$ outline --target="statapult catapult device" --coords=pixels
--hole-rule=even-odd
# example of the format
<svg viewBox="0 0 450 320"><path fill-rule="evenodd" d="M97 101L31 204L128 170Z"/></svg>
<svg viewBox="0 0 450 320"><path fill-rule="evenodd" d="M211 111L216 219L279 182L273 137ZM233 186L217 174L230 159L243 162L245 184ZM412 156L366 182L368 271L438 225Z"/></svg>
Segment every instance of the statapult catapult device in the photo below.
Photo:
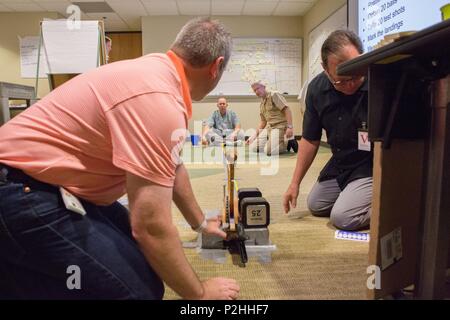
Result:
<svg viewBox="0 0 450 320"><path fill-rule="evenodd" d="M227 183L223 186L224 195L223 199L222 222L222 228L227 234L226 240L223 240L218 237L206 235L202 235L202 249L219 249L228 250L232 256L233 264L244 267L248 260L247 251L246 246L265 246L270 244L268 227L270 223L270 206L266 199L264 199L259 189L255 188L248 188L238 189L235 177L235 170L237 158L237 153L235 150L227 152L224 145L224 164L226 167Z"/></svg>

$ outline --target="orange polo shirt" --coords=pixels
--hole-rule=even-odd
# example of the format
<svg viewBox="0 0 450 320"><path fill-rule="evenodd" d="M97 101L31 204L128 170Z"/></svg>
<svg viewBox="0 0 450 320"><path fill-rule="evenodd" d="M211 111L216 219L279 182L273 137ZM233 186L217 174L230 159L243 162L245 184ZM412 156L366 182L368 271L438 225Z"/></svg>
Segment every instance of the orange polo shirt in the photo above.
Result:
<svg viewBox="0 0 450 320"><path fill-rule="evenodd" d="M78 197L100 205L110 204L123 195L126 191L126 171L163 186L172 187L174 183L180 145L185 139L187 123L192 113L192 105L188 85L181 60L171 50L167 54L150 54L134 60L126 60L106 65L76 77L56 89L41 100L8 122L0 128L0 162L19 169L36 179L50 184L62 186Z"/></svg>

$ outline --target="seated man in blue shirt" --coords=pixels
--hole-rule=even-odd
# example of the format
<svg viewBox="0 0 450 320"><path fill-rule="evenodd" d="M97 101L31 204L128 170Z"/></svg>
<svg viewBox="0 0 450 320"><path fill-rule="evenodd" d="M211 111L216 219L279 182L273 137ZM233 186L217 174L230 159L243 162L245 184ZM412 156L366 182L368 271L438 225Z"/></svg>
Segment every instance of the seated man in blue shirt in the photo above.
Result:
<svg viewBox="0 0 450 320"><path fill-rule="evenodd" d="M202 143L205 145L214 145L218 146L224 143L223 137L225 137L225 142L228 142L232 143L242 141L242 143L245 139L244 133L240 125L239 120L235 112L231 110L227 110L228 106L226 98L220 97L217 103L218 110L214 111L208 120L207 120L203 129L202 138Z"/></svg>

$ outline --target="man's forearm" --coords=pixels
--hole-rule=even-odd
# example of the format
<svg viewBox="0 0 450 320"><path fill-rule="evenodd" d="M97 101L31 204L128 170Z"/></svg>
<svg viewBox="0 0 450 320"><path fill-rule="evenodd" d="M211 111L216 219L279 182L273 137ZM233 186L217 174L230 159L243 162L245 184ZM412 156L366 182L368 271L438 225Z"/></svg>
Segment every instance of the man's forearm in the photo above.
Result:
<svg viewBox="0 0 450 320"><path fill-rule="evenodd" d="M235 127L234 132L233 130L233 134L237 135L241 129L241 127L238 123Z"/></svg>
<svg viewBox="0 0 450 320"><path fill-rule="evenodd" d="M153 224L148 227L152 229L153 234L144 231L140 234L135 234L135 238L147 260L152 267L165 283L183 298L195 300L201 298L204 293L204 289L202 284L193 270L186 258L184 254L179 235L174 225L163 225L157 226ZM141 214L137 211L136 215Z"/></svg>
<svg viewBox="0 0 450 320"><path fill-rule="evenodd" d="M261 132L266 128L267 124L267 122L265 121L261 121L259 126L256 132L256 137L258 137Z"/></svg>
<svg viewBox="0 0 450 320"><path fill-rule="evenodd" d="M293 124L293 119L292 112L289 107L286 107L283 111L286 118L287 124L290 126L294 125Z"/></svg>
<svg viewBox="0 0 450 320"><path fill-rule="evenodd" d="M184 165L179 165L176 171L176 175L173 193L173 200L183 215L186 220L193 228L197 228L202 222L204 218L203 212L197 202L192 189L190 182L188 173Z"/></svg>
<svg viewBox="0 0 450 320"><path fill-rule="evenodd" d="M302 138L299 144L298 156L295 170L292 179L291 184L300 185L300 184L310 167L317 153L321 141L309 141Z"/></svg>
<svg viewBox="0 0 450 320"><path fill-rule="evenodd" d="M211 128L207 125L205 125L202 132L202 137L206 137L205 136L208 132L210 129Z"/></svg>
<svg viewBox="0 0 450 320"><path fill-rule="evenodd" d="M198 299L202 297L204 293L204 287L196 275L186 258L184 254L178 232L172 220L171 209L171 203L173 191L172 188L163 187L152 183L134 175L127 174L127 190L130 201L130 219L133 235L137 242L146 259L154 270L164 282L182 297L188 299Z"/></svg>

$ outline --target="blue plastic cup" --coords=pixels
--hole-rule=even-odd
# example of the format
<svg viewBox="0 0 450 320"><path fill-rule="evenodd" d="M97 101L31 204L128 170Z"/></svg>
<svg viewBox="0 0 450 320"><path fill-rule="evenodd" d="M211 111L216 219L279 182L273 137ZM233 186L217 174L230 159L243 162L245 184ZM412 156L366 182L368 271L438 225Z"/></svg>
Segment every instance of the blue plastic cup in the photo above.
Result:
<svg viewBox="0 0 450 320"><path fill-rule="evenodd" d="M191 142L193 146L197 146L199 144L200 140L200 136L198 135L191 135L190 138L191 138Z"/></svg>

